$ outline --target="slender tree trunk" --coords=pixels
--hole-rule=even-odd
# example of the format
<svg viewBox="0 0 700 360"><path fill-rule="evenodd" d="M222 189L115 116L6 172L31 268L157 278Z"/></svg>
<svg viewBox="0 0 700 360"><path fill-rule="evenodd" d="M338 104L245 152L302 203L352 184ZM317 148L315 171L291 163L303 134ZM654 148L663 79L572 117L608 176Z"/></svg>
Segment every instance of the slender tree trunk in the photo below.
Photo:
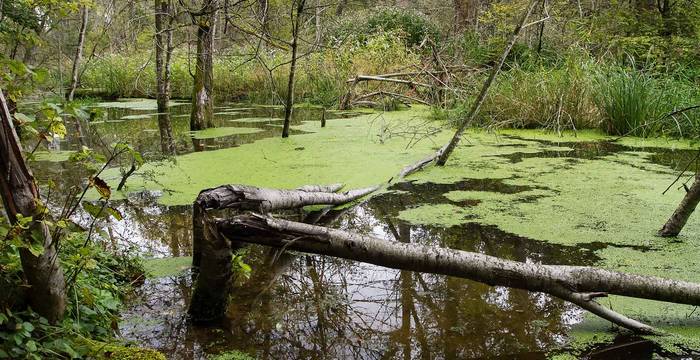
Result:
<svg viewBox="0 0 700 360"><path fill-rule="evenodd" d="M528 18L539 0L530 0L518 24L511 35L506 47L499 60L494 66L488 79L485 81L479 94L472 106L466 119L463 119L458 129L451 140L446 146L439 150L437 165L444 166L452 152L458 144L464 131L472 122L475 118L485 98L490 87L501 68L517 39Z"/></svg>
<svg viewBox="0 0 700 360"><path fill-rule="evenodd" d="M479 11L479 0L453 0L453 4L455 13L455 27L459 32L459 30L470 29L474 30L476 28Z"/></svg>
<svg viewBox="0 0 700 360"><path fill-rule="evenodd" d="M168 21L168 29L165 29L166 24L164 20L165 17L171 18L169 0L155 0L155 45L156 59L155 63L156 69L156 78L158 123L160 132L161 143L161 147L163 154L170 155L175 155L175 149L168 105L170 98L170 72L172 48L172 31L170 28L173 21Z"/></svg>
<svg viewBox="0 0 700 360"><path fill-rule="evenodd" d="M285 105L285 113L282 137L285 138L289 136L289 131L291 119L293 114L294 96L294 84L296 68L297 53L298 43L298 39L301 21L301 17L305 4L305 0L296 0L297 4L296 13L293 17L293 22L292 35L293 35L291 47L292 52L291 59L287 90L287 95Z"/></svg>
<svg viewBox="0 0 700 360"><path fill-rule="evenodd" d="M65 286L64 276L58 257L56 246L52 239L48 226L43 222L44 210L37 204L40 203L38 190L32 174L22 157L21 146L2 92L0 90L0 175L0 194L10 223L15 224L19 216L32 218L29 228L22 233L23 239L27 245L40 243L43 252L36 256L26 248L21 248L19 252L24 275L29 286L29 299L32 309L53 323L59 322L63 317L66 305Z"/></svg>
<svg viewBox="0 0 700 360"><path fill-rule="evenodd" d="M202 15L195 17L195 24L197 27L197 43L196 66L193 86L192 109L190 120L190 130L201 130L212 126L213 109L213 33L217 9L217 0L205 0L206 2Z"/></svg>
<svg viewBox="0 0 700 360"><path fill-rule="evenodd" d="M320 49L321 43L323 30L322 29L321 17L323 5L321 0L317 0L315 10L315 47Z"/></svg>
<svg viewBox="0 0 700 360"><path fill-rule="evenodd" d="M700 172L697 172L695 178L694 183L688 190L678 207L659 232L658 234L663 237L676 237L681 231L689 218L694 211L700 201Z"/></svg>
<svg viewBox="0 0 700 360"><path fill-rule="evenodd" d="M79 69L83 51L88 20L89 12L87 7L83 6L81 10L81 26L80 26L78 43L73 61L71 80L70 88L67 97L68 101L72 101L74 97L74 94L79 82L79 76L80 72Z"/></svg>

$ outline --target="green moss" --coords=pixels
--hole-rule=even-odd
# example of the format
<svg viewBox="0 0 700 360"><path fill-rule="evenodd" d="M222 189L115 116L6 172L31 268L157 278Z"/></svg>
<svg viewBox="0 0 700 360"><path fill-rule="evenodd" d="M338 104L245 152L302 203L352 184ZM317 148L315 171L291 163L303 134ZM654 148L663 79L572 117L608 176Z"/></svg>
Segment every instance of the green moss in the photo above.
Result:
<svg viewBox="0 0 700 360"><path fill-rule="evenodd" d="M108 102L101 102L96 104L97 107L114 108L145 111L152 110L157 110L157 104L156 100L150 99L119 99L118 101ZM167 106L174 106L181 105L184 103L175 102L171 101Z"/></svg>
<svg viewBox="0 0 700 360"><path fill-rule="evenodd" d="M127 185L127 191L170 189L159 200L163 205L191 204L200 190L224 184L248 184L265 187L292 188L306 184L345 183L347 188L364 187L384 183L399 172L402 167L420 159L435 150L436 144L441 144L449 139L451 131L446 131L407 148L409 138L389 137L386 131L386 126L399 124L422 123L430 113L429 108L416 106L412 110L386 113L382 116L374 114L348 119L340 119L329 122L325 128L320 128L317 123L306 122L294 128L310 133L301 135L294 135L286 139L277 137L264 139L234 148L188 154L176 157L176 163L166 162L145 164L139 171L155 173L158 183L136 176ZM118 182L118 172L113 170L104 175L113 182Z"/></svg>
<svg viewBox="0 0 700 360"><path fill-rule="evenodd" d="M215 127L203 130L191 132L193 138L201 140L204 139L209 139L222 137L236 135L253 134L262 131L262 130L258 128L236 127Z"/></svg>
<svg viewBox="0 0 700 360"><path fill-rule="evenodd" d="M161 258L144 260L143 264L147 274L152 277L163 277L176 275L185 270L190 268L192 263L192 257L174 257L172 258Z"/></svg>
<svg viewBox="0 0 700 360"><path fill-rule="evenodd" d="M510 136L515 136L522 139L541 140L552 142L575 142L596 141L611 140L615 138L612 137L599 130L593 129L586 129L575 131L569 130L565 130L558 133L553 131L548 131L540 129L502 129L497 131L498 134Z"/></svg>
<svg viewBox="0 0 700 360"><path fill-rule="evenodd" d="M249 118L245 118L231 119L226 121L233 122L253 122L260 123L277 122L285 120L281 118L258 117L247 117Z"/></svg>

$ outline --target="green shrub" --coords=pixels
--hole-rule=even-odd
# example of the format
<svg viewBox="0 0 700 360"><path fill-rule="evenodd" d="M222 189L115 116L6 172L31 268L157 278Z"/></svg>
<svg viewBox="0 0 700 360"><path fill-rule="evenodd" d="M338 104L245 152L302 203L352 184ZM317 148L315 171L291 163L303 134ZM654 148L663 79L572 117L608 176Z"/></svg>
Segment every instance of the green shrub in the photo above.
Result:
<svg viewBox="0 0 700 360"><path fill-rule="evenodd" d="M440 38L438 27L434 24L423 14L417 11L410 9L405 9L394 7L377 7L363 11L357 12L343 19L339 25L335 28L330 30L332 39L343 40L349 38L353 38L360 42L364 42L368 40L371 34L386 32L402 34L402 38L407 46L416 46L423 42L427 37L436 40Z"/></svg>

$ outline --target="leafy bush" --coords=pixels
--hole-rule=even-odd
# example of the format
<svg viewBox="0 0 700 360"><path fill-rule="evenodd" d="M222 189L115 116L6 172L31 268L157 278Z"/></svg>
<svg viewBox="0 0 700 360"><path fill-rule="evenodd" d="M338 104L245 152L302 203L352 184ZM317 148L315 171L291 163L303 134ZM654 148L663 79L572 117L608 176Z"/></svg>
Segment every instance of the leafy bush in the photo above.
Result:
<svg viewBox="0 0 700 360"><path fill-rule="evenodd" d="M337 41L349 38L353 38L361 42L367 41L370 35L383 32L390 32L402 34L402 38L407 46L417 46L427 38L435 40L439 39L440 35L437 26L430 21L426 16L421 13L414 10L394 7L378 7L355 13L345 18L336 28L331 30L332 37Z"/></svg>

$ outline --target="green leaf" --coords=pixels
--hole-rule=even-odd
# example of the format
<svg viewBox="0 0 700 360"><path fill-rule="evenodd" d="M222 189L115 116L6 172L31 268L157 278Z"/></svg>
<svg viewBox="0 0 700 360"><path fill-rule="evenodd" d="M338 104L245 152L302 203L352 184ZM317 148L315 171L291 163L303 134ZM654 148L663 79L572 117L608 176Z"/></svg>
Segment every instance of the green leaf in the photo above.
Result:
<svg viewBox="0 0 700 360"><path fill-rule="evenodd" d="M106 214L101 214L101 206L93 204L93 203L87 201L83 201L82 204L83 209L94 218L102 217Z"/></svg>
<svg viewBox="0 0 700 360"><path fill-rule="evenodd" d="M15 119L21 124L29 122L33 122L35 120L34 118L22 113L15 113L14 116Z"/></svg>
<svg viewBox="0 0 700 360"><path fill-rule="evenodd" d="M29 340L25 345L25 348L30 352L35 352L37 351L37 347L35 342L33 340Z"/></svg>
<svg viewBox="0 0 700 360"><path fill-rule="evenodd" d="M34 330L34 326L29 322L23 322L22 326L23 328L24 329L30 332L32 332Z"/></svg>
<svg viewBox="0 0 700 360"><path fill-rule="evenodd" d="M113 216L116 220L121 221L123 218L123 216L119 210L115 208L111 207L107 207L106 209L109 214Z"/></svg>
<svg viewBox="0 0 700 360"><path fill-rule="evenodd" d="M62 139L66 136L67 132L65 125L61 122L57 121L53 121L50 125L49 127L49 131L55 135Z"/></svg>

